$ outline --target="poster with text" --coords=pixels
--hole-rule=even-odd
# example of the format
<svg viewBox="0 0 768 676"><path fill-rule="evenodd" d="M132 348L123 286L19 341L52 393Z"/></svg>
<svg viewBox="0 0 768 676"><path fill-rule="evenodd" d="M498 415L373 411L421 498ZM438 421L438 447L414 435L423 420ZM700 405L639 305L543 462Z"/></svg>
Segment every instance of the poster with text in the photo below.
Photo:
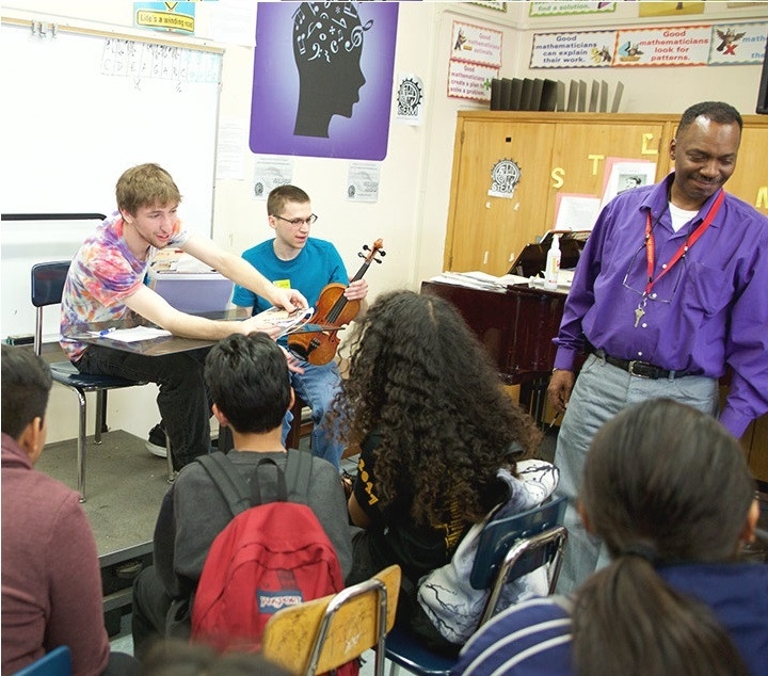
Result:
<svg viewBox="0 0 768 676"><path fill-rule="evenodd" d="M454 61L450 61L449 66L447 95L450 97L472 99L485 102L490 102L490 88L491 80L498 77L499 69L481 65Z"/></svg>
<svg viewBox="0 0 768 676"><path fill-rule="evenodd" d="M577 31L575 32L541 33L534 33L529 66L533 68L543 68L610 67L614 56L615 31Z"/></svg>
<svg viewBox="0 0 768 676"><path fill-rule="evenodd" d="M452 47L451 56L452 60L479 64L496 68L501 67L502 32L484 27L461 22L454 21L452 31Z"/></svg>
<svg viewBox="0 0 768 676"><path fill-rule="evenodd" d="M296 155L350 159L381 160L386 157L389 129L398 10L397 3L307 2L276 2L258 4L251 115L250 146L253 153L263 154Z"/></svg>
<svg viewBox="0 0 768 676"><path fill-rule="evenodd" d="M661 27L619 30L617 34L617 49L613 65L622 67L631 66L663 66L676 65L680 66L703 65L707 63L711 30L709 26L680 26L678 27Z"/></svg>
<svg viewBox="0 0 768 676"><path fill-rule="evenodd" d="M529 9L529 16L534 17L560 15L580 14L614 12L616 7L616 2L583 2L575 0L569 0L565 1L530 2Z"/></svg>
<svg viewBox="0 0 768 676"><path fill-rule="evenodd" d="M713 65L762 64L765 53L768 30L768 23L734 23L732 24L719 24L712 26L708 64Z"/></svg>

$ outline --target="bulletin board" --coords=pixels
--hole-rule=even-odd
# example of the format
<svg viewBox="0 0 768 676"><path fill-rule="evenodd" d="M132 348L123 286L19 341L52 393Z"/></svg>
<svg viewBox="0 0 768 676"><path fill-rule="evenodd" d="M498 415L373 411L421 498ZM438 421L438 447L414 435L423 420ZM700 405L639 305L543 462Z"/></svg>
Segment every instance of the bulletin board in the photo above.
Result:
<svg viewBox="0 0 768 676"><path fill-rule="evenodd" d="M2 61L2 171L0 205L3 214L19 213L110 212L115 210L115 183L127 167L146 162L157 162L172 174L183 196L178 212L188 230L211 235L222 50L159 39L121 35L111 32L41 23L39 27L4 17L0 29L0 57ZM71 258L98 222L90 221L40 224L2 221L0 225L0 340L11 334L31 333L35 327L29 292L30 267L34 262Z"/></svg>

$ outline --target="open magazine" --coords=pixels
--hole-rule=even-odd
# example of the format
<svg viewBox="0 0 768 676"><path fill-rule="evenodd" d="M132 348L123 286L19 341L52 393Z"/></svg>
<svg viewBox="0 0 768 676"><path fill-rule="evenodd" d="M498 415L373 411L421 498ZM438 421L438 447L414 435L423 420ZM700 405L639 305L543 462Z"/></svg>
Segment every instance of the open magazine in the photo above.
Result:
<svg viewBox="0 0 768 676"><path fill-rule="evenodd" d="M304 308L300 308L290 311L277 307L273 306L255 316L262 322L272 326L278 326L281 330L277 337L280 337L294 332L305 324L311 319L315 312L313 307Z"/></svg>

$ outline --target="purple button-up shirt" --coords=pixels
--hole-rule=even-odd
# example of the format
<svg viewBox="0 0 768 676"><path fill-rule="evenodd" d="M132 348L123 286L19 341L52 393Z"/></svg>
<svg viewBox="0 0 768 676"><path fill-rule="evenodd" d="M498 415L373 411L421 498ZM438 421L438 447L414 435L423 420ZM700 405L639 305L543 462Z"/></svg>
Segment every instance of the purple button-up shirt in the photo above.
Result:
<svg viewBox="0 0 768 676"><path fill-rule="evenodd" d="M557 343L556 368L573 370L576 354L581 350L585 336L592 345L617 358L649 362L661 368L720 378L729 364L734 369L730 391L719 419L734 436L741 437L750 421L768 411L768 219L742 201L728 194L709 228L674 267L655 283L643 308L645 313L635 325L648 273L644 240L647 213L651 213L656 256L655 277L704 218L717 194L706 201L697 215L676 233L672 229L667 195L675 174L671 173L664 181L651 186L636 188L619 195L602 210L581 256L565 306Z"/></svg>

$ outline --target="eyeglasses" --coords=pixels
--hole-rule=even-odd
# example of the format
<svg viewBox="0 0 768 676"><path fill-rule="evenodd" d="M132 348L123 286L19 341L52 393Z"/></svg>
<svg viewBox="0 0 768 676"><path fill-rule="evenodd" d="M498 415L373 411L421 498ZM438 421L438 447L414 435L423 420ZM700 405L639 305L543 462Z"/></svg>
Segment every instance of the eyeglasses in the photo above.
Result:
<svg viewBox="0 0 768 676"><path fill-rule="evenodd" d="M298 227L302 225L311 225L315 223L318 217L314 213L305 219L300 218L288 219L278 215L273 214L274 217L290 224L294 227Z"/></svg>
<svg viewBox="0 0 768 676"><path fill-rule="evenodd" d="M674 296L682 277L683 270L687 265L686 256L683 256L674 267L678 270L671 270L669 277L675 276L674 282L671 286L667 285L662 299L661 292L653 291L646 296L647 300L669 304ZM645 283L645 270L643 269L641 273L641 283L629 281L630 275L633 269L644 267L645 260L645 256L641 257L642 263L638 261L639 256L641 252L646 252L644 243L636 252L630 261L626 272L623 279L622 284L625 288L641 296L645 296L645 292L644 288L636 288L636 284L643 287Z"/></svg>

